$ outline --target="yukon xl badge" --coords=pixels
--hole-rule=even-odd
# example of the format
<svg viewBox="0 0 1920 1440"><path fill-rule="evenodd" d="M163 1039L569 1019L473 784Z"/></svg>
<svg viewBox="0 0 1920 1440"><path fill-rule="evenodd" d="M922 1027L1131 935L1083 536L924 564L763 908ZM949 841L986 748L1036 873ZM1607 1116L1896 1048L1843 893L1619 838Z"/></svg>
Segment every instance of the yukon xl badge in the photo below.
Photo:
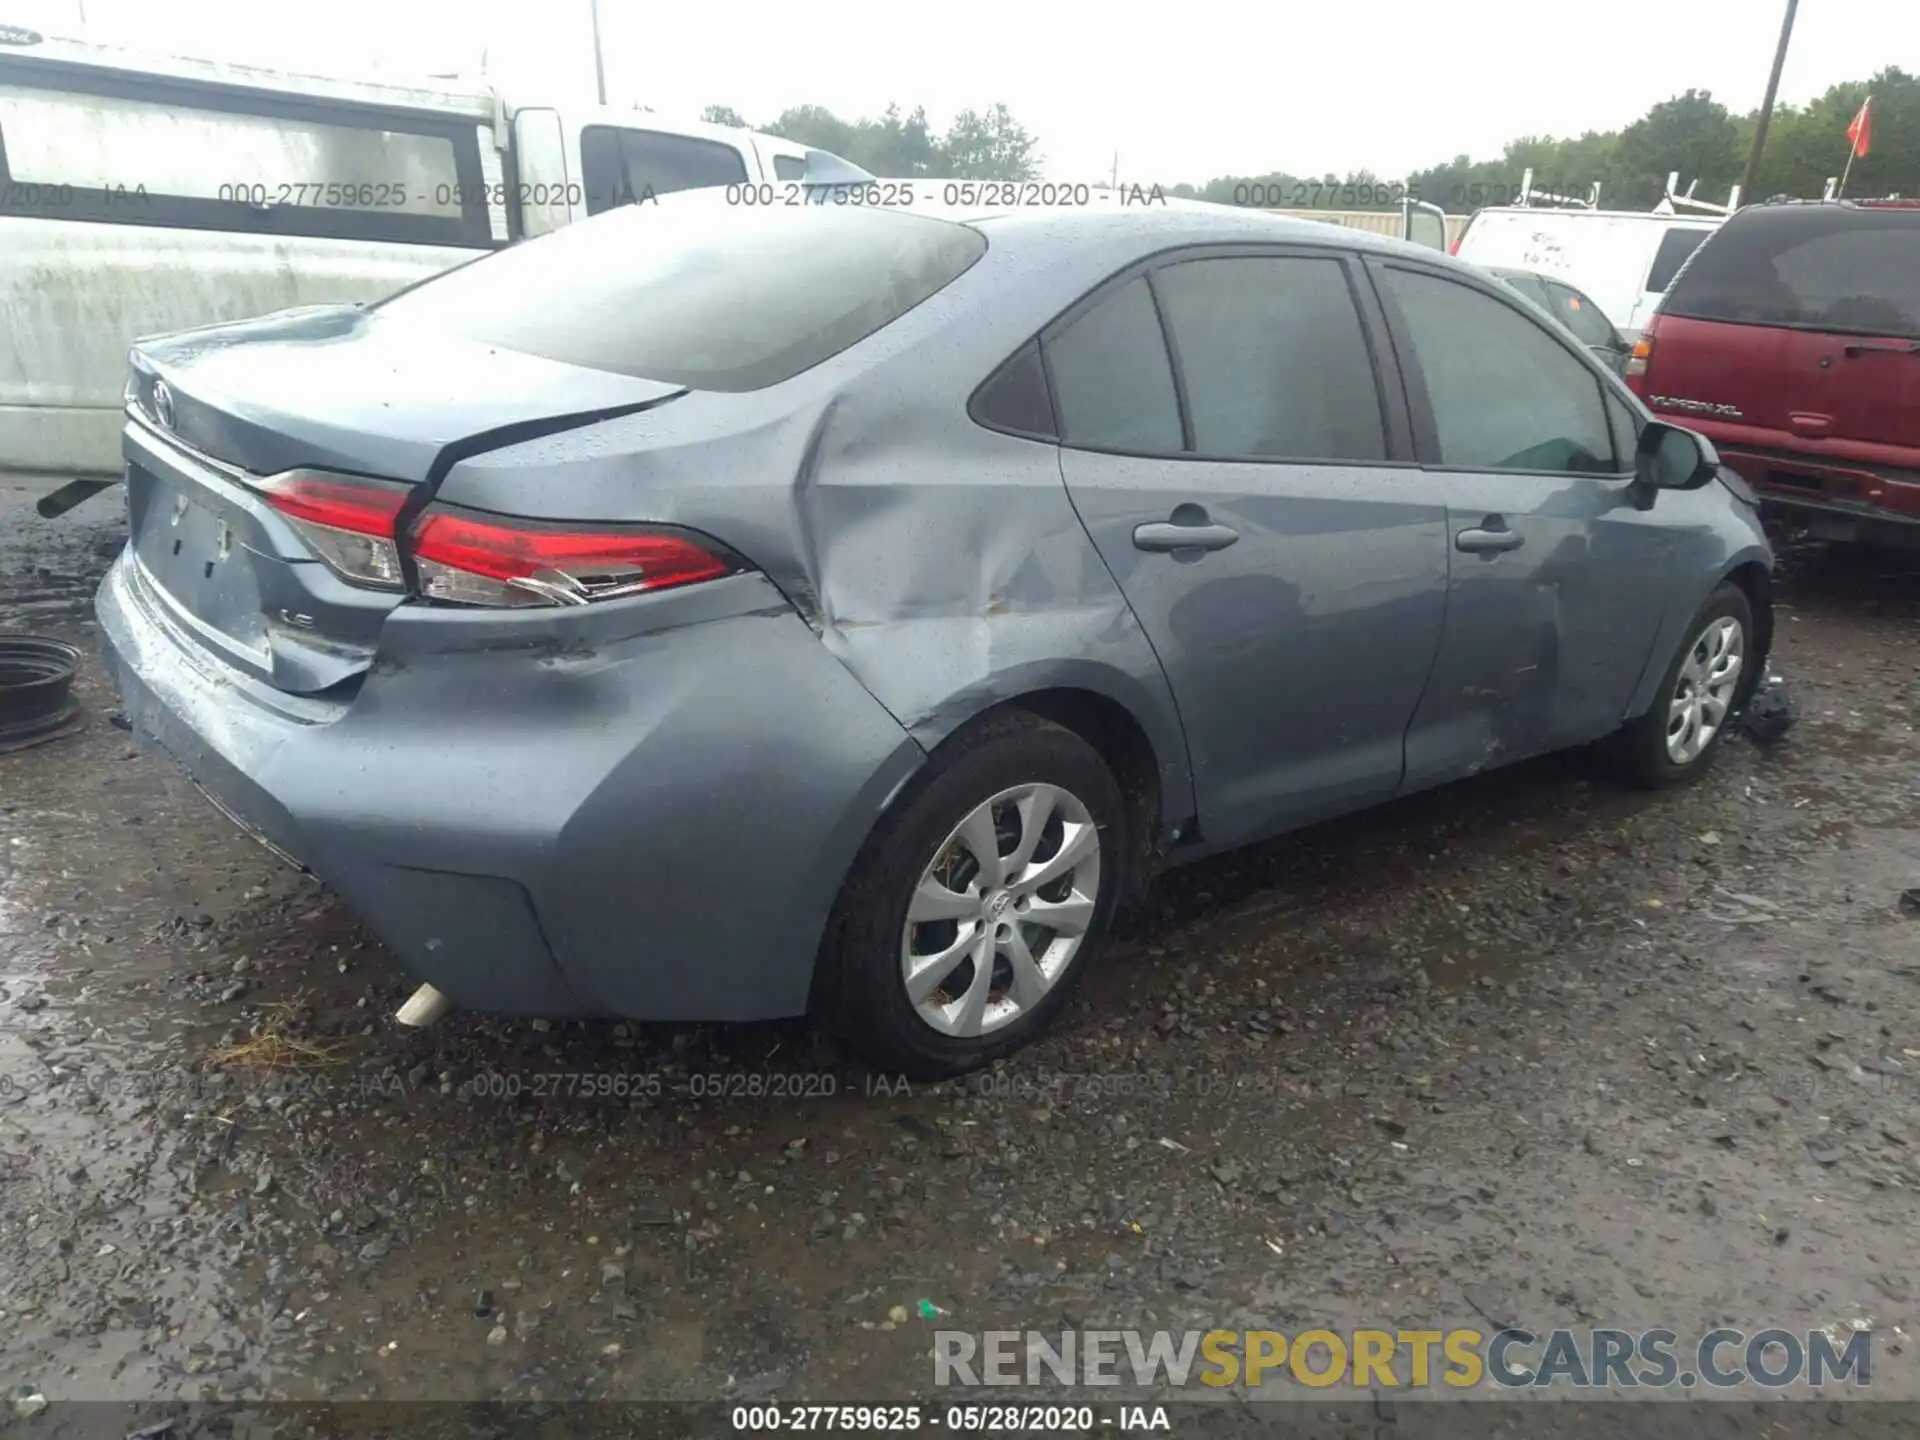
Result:
<svg viewBox="0 0 1920 1440"><path fill-rule="evenodd" d="M1735 420L1743 418L1742 412L1735 406L1675 397L1651 396L1648 403L1654 407Z"/></svg>

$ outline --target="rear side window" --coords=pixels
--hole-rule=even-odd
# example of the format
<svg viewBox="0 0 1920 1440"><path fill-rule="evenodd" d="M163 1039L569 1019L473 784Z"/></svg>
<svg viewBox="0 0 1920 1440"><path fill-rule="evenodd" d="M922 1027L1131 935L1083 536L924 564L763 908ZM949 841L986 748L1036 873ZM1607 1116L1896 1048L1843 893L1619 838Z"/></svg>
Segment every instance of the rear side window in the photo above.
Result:
<svg viewBox="0 0 1920 1440"><path fill-rule="evenodd" d="M684 190L744 183L749 179L743 157L733 146L719 142L654 131L590 125L581 132L581 168L589 214Z"/></svg>
<svg viewBox="0 0 1920 1440"><path fill-rule="evenodd" d="M1615 343L1616 337L1613 325L1590 298L1562 282L1546 281L1543 286L1549 298L1549 312L1558 319L1583 343L1591 347L1607 348Z"/></svg>
<svg viewBox="0 0 1920 1440"><path fill-rule="evenodd" d="M1343 262L1333 258L1264 256L1189 260L1157 270L1153 279L1179 361L1191 416L1194 450L1203 456L1372 461L1385 459L1386 441L1376 377Z"/></svg>
<svg viewBox="0 0 1920 1440"><path fill-rule="evenodd" d="M1133 453L1174 453L1183 449L1183 434L1171 367L1152 294L1143 276L1112 292L1045 345L1066 444Z"/></svg>
<svg viewBox="0 0 1920 1440"><path fill-rule="evenodd" d="M1854 209L1837 205L1759 206L1730 219L1682 272L1664 307L1665 313L1688 318L1837 332L1920 338L1920 211Z"/></svg>
<svg viewBox="0 0 1920 1440"><path fill-rule="evenodd" d="M1539 278L1530 274L1515 272L1505 272L1499 276L1507 285L1533 304L1551 313L1553 306L1550 296Z"/></svg>
<svg viewBox="0 0 1920 1440"><path fill-rule="evenodd" d="M55 219L413 243L486 246L492 242L476 127L285 98L239 97L207 87L94 77L83 92L0 83L0 213Z"/></svg>
<svg viewBox="0 0 1920 1440"><path fill-rule="evenodd" d="M803 179L806 173L806 163L802 158L785 155L775 155L772 161L775 177L779 181L798 181Z"/></svg>
<svg viewBox="0 0 1920 1440"><path fill-rule="evenodd" d="M986 239L971 227L884 207L730 207L714 194L694 194L622 209L511 247L428 280L374 307L379 317L577 366L717 391L748 391L779 383L841 352L890 323L953 281L985 253Z"/></svg>
<svg viewBox="0 0 1920 1440"><path fill-rule="evenodd" d="M1056 439L1051 397L1039 344L1036 339L1002 365L976 393L970 411L979 424L1032 438Z"/></svg>
<svg viewBox="0 0 1920 1440"><path fill-rule="evenodd" d="M1663 293L1670 287L1681 268L1712 232L1707 230L1674 228L1666 231L1656 251L1645 285L1647 292Z"/></svg>

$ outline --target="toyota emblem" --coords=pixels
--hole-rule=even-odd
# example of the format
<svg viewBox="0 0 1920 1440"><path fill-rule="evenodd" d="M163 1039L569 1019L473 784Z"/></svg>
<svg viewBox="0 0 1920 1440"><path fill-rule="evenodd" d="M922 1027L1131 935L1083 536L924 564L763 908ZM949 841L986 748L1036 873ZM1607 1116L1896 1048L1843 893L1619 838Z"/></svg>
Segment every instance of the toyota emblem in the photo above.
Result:
<svg viewBox="0 0 1920 1440"><path fill-rule="evenodd" d="M174 430L176 419L173 398L169 388L164 381L155 381L152 394L154 414L157 421L162 428L169 431Z"/></svg>

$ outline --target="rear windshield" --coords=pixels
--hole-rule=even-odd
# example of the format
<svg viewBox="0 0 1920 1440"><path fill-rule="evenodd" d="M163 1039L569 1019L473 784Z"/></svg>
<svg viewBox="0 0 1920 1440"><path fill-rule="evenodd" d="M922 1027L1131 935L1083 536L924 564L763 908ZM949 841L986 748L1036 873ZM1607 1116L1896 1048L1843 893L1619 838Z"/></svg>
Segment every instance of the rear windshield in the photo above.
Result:
<svg viewBox="0 0 1920 1440"><path fill-rule="evenodd" d="M1666 292L1685 261L1696 251L1711 232L1707 230L1673 228L1664 233L1655 255L1645 285L1646 292Z"/></svg>
<svg viewBox="0 0 1920 1440"><path fill-rule="evenodd" d="M383 319L435 328L467 339L578 366L714 391L749 391L779 383L831 357L898 318L954 280L984 253L987 241L976 229L888 209L810 205L763 208L729 205L716 192L669 196L656 202L628 205L472 262L402 292L375 307Z"/></svg>
<svg viewBox="0 0 1920 1440"><path fill-rule="evenodd" d="M1663 309L1680 317L1850 333L1920 338L1920 210L1871 210L1832 205L1757 207L1730 219L1682 272Z"/></svg>

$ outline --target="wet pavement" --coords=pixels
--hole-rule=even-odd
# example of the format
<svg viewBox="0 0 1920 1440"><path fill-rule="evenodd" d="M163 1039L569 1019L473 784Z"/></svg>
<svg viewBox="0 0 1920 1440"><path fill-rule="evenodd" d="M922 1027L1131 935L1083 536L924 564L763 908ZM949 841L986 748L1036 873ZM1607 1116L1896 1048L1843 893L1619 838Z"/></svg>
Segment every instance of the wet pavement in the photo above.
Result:
<svg viewBox="0 0 1920 1440"><path fill-rule="evenodd" d="M1649 1326L1872 1330L1876 1396L1920 1399L1913 1352L1920 1214L1920 920L1898 898L1920 883L1920 564L1811 549L1789 554L1775 657L1795 689L1801 724L1771 749L1738 737L1703 784L1657 797L1619 789L1578 755L1533 762L1163 877L1050 1038L979 1078L933 1087L873 1076L803 1024L707 1027L508 1022L458 1013L425 1033L391 1021L410 983L329 894L235 831L167 760L135 747L93 662L82 676L83 732L0 759L0 1397L61 1399L880 1400L931 1395L934 1329ZM0 480L0 624L95 645L83 600L117 544L114 494L48 524L26 508L41 487Z"/></svg>

